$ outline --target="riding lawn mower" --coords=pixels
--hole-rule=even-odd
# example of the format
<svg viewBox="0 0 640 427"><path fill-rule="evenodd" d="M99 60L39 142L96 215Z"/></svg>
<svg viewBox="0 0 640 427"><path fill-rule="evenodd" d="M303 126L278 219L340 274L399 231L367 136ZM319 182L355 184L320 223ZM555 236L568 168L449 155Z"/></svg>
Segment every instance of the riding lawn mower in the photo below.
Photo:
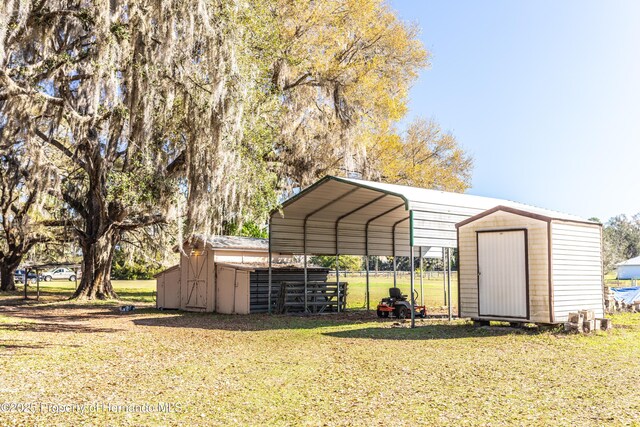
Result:
<svg viewBox="0 0 640 427"><path fill-rule="evenodd" d="M400 289L396 287L392 288L389 288L389 298L383 298L377 308L377 316L383 318L388 318L391 312L397 318L402 319L411 317L411 303L407 298L408 296L402 294ZM426 316L426 310L425 306L421 306L415 305L414 308L416 317L425 318ZM418 292L414 290L414 296L413 300L417 301Z"/></svg>

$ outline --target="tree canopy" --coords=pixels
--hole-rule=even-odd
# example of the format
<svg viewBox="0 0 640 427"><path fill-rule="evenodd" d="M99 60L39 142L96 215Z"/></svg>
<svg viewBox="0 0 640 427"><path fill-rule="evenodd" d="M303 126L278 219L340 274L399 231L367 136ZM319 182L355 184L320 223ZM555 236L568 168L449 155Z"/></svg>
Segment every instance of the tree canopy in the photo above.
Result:
<svg viewBox="0 0 640 427"><path fill-rule="evenodd" d="M21 122L12 121L4 124L3 131L8 137L0 145L0 291L14 290L13 272L22 261L24 257L35 245L53 240L54 236L51 229L44 225L54 225L55 206L54 202L56 194L49 193L58 179L56 169L48 162L41 141L32 141L29 134Z"/></svg>
<svg viewBox="0 0 640 427"><path fill-rule="evenodd" d="M116 248L136 247L130 241L167 242L168 231L176 241L191 233L241 232L259 235L265 231L258 228L282 196L296 187L304 187L327 173L355 174L398 182L460 190L467 186L470 163L449 134L443 134L434 123L416 123L403 137L396 135L395 124L405 113L408 92L420 69L428 65L429 55L417 37L418 27L402 22L383 0L340 0L322 3L297 0L90 1L64 0L4 1L0 6L0 146L14 146L13 128L20 129L23 143L39 147L56 178L47 182L47 193L60 194L61 221L70 224L83 252L83 275L76 298L115 298L110 281L110 270ZM34 169L35 176L42 179L45 168Z"/></svg>
<svg viewBox="0 0 640 427"><path fill-rule="evenodd" d="M625 215L619 215L610 219L604 226L603 231L604 266L606 271L610 271L614 269L616 263L635 257L640 256L640 214L637 214L630 218Z"/></svg>
<svg viewBox="0 0 640 427"><path fill-rule="evenodd" d="M398 184L449 191L462 192L470 186L471 172L473 164L471 157L459 146L456 139L451 133L443 132L439 125L432 120L418 119L410 123L403 136L393 132L380 133L373 135L363 173L374 179Z"/></svg>

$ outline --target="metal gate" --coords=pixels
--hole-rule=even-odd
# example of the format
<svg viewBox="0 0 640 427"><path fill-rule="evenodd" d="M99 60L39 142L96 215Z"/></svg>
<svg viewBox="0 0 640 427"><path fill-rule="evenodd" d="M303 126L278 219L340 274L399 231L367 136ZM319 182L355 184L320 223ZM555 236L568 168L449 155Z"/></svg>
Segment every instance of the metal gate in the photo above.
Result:
<svg viewBox="0 0 640 427"><path fill-rule="evenodd" d="M478 281L479 315L489 317L504 318L525 319L529 318L528 285L527 232L524 228L515 230L483 231L477 232L478 258Z"/></svg>

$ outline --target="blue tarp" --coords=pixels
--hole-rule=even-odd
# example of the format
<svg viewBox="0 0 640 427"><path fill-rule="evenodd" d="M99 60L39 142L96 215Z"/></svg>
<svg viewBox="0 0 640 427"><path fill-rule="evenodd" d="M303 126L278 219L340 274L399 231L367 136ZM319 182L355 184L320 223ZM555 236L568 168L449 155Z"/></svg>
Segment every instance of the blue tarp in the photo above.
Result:
<svg viewBox="0 0 640 427"><path fill-rule="evenodd" d="M613 296L615 300L623 302L627 304L632 304L637 301L640 301L640 286L636 287L616 288L610 288L613 292Z"/></svg>

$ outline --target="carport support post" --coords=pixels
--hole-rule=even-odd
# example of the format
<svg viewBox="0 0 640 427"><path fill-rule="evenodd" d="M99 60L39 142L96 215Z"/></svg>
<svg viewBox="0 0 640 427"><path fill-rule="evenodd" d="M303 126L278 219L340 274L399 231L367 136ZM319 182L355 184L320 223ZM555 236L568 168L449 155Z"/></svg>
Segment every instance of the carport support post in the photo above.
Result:
<svg viewBox="0 0 640 427"><path fill-rule="evenodd" d="M368 312L370 309L369 287L370 283L369 282L369 266L370 258L367 254L365 257L366 277L366 291L365 289L366 297L366 308Z"/></svg>
<svg viewBox="0 0 640 427"><path fill-rule="evenodd" d="M395 252L394 250L393 263L393 286L394 288L397 287L397 272L396 259Z"/></svg>
<svg viewBox="0 0 640 427"><path fill-rule="evenodd" d="M446 250L443 246L442 251L442 263L443 283L443 305L446 305L447 301L446 286L447 281L446 280L446 258L447 252L446 254Z"/></svg>
<svg viewBox="0 0 640 427"><path fill-rule="evenodd" d="M336 274L337 294L337 312L340 313L340 303L341 305L340 298L340 290L339 269L339 254L336 254L335 260L336 264L335 269L336 267Z"/></svg>
<svg viewBox="0 0 640 427"><path fill-rule="evenodd" d="M306 252L303 256L304 264L304 312L307 313L308 311L308 302L307 298L308 292L308 277L307 260L307 256Z"/></svg>
<svg viewBox="0 0 640 427"><path fill-rule="evenodd" d="M424 306L424 297L423 276L423 253L422 246L420 246L419 251L420 263L419 261L420 277L420 290L421 302L421 306Z"/></svg>
<svg viewBox="0 0 640 427"><path fill-rule="evenodd" d="M271 314L272 312L271 302L272 284L272 255L271 250L269 247L268 262L268 313Z"/></svg>
<svg viewBox="0 0 640 427"><path fill-rule="evenodd" d="M448 320L452 322L452 317L451 294L451 248L447 248L447 291L448 299L447 303L448 307Z"/></svg>
<svg viewBox="0 0 640 427"><path fill-rule="evenodd" d="M410 282L411 304L411 328L415 328L415 306L414 283L414 272L415 268L414 261L414 250L413 246L410 246L410 266L411 270L410 277Z"/></svg>

